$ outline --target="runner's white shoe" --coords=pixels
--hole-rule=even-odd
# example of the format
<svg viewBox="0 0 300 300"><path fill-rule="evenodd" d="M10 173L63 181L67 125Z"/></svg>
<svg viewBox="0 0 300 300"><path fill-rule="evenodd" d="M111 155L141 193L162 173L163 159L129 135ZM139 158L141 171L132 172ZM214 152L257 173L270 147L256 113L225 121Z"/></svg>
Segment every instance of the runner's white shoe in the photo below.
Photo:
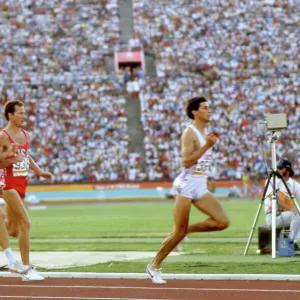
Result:
<svg viewBox="0 0 300 300"><path fill-rule="evenodd" d="M179 253L181 253L183 249L182 244L183 243L179 243L176 247L176 251Z"/></svg>
<svg viewBox="0 0 300 300"><path fill-rule="evenodd" d="M17 273L22 274L27 273L30 269L31 267L30 266L26 266L21 263L20 261L16 260L15 262L11 263L8 264L8 266L9 270L13 273Z"/></svg>
<svg viewBox="0 0 300 300"><path fill-rule="evenodd" d="M27 274L22 274L22 280L25 281L38 281L46 279L41 275L38 273L31 267Z"/></svg>
<svg viewBox="0 0 300 300"><path fill-rule="evenodd" d="M162 279L161 269L155 269L151 267L151 264L148 264L146 268L147 273L151 276L152 280L153 283L156 284L165 284L166 282L166 281Z"/></svg>
<svg viewBox="0 0 300 300"><path fill-rule="evenodd" d="M178 253L181 253L183 249L182 243L188 241L189 239L186 235L183 240L175 247L177 248L175 248Z"/></svg>

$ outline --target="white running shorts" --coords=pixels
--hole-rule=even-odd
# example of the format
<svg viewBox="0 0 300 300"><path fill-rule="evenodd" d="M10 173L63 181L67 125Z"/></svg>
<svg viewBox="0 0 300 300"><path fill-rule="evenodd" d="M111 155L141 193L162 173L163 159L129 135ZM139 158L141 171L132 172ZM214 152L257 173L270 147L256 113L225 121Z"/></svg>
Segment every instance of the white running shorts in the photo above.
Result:
<svg viewBox="0 0 300 300"><path fill-rule="evenodd" d="M207 188L207 178L202 176L188 175L187 175L183 172L174 180L173 185L171 192L174 196L176 195L180 195L184 197L188 198L194 201L198 200L207 192L209 192Z"/></svg>

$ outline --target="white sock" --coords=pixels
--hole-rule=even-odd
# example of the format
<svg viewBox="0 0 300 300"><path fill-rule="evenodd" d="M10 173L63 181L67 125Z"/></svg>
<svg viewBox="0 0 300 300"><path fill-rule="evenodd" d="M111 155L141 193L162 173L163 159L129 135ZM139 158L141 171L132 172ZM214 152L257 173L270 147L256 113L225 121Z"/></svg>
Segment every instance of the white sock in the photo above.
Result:
<svg viewBox="0 0 300 300"><path fill-rule="evenodd" d="M12 248L8 248L4 250L4 252L7 258L9 263L14 263L16 262L16 258L13 253L11 249Z"/></svg>

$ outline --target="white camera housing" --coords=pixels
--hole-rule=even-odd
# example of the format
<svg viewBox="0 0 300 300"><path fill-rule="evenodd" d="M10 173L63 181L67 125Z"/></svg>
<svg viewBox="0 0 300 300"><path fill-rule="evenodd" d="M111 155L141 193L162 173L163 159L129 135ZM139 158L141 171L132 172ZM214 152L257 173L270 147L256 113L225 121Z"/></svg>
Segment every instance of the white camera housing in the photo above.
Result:
<svg viewBox="0 0 300 300"><path fill-rule="evenodd" d="M265 131L277 131L287 129L288 123L287 117L286 114L282 113L284 114L265 114L265 119L264 123L265 125Z"/></svg>

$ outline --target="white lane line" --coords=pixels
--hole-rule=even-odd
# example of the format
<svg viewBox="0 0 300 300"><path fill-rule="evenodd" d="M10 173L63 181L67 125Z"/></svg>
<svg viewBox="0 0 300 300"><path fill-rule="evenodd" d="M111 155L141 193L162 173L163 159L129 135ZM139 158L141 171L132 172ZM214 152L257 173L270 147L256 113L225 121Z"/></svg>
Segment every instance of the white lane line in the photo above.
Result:
<svg viewBox="0 0 300 300"><path fill-rule="evenodd" d="M115 298L103 298L85 297L67 297L43 296L0 296L0 299L6 298L21 299L65 299L84 300L162 300L161 298L157 299L151 299L147 298L141 299L140 297L138 298L119 298L121 297ZM165 300L177 300L175 299L162 299Z"/></svg>
<svg viewBox="0 0 300 300"><path fill-rule="evenodd" d="M222 280L255 281L259 280L262 281L300 281L300 275L278 274L177 274L165 273L163 275L163 279L178 280ZM89 278L94 279L149 279L149 275L145 273L106 273L84 272L41 272L40 274L48 278L60 278L85 279ZM0 277L17 277L17 275L13 275L9 272L0 272Z"/></svg>
<svg viewBox="0 0 300 300"><path fill-rule="evenodd" d="M178 291L176 290L199 291L225 291L248 292L263 292L286 293L300 293L300 290L290 290L268 289L249 289L217 288L187 288L181 287L183 288L163 287L147 287L125 286L76 286L68 285L70 286L52 285L0 285L0 287L23 288L50 288L75 289L120 289L143 290L173 290Z"/></svg>

